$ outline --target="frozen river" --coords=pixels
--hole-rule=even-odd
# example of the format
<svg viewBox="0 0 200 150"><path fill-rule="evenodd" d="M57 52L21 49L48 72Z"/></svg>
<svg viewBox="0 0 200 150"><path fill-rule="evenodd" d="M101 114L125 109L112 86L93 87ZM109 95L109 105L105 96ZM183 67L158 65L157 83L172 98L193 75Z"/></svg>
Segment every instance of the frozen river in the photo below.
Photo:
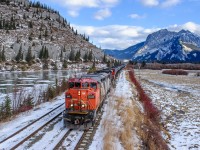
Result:
<svg viewBox="0 0 200 150"><path fill-rule="evenodd" d="M56 71L46 71L28 72L0 72L0 95L3 94L7 94L12 93L14 89L20 89L24 87L33 87L34 85L41 84L47 84L51 85L55 84L56 77L57 78L59 82L59 80L63 79L64 76L66 80L67 79L75 75L77 76L83 71L81 70L60 70Z"/></svg>

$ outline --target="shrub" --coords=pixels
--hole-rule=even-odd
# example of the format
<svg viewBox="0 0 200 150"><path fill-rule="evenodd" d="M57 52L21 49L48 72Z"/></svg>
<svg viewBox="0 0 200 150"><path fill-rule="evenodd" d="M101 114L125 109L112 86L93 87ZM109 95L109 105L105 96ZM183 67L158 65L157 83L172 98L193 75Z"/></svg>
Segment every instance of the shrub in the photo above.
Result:
<svg viewBox="0 0 200 150"><path fill-rule="evenodd" d="M134 75L134 71L130 68L129 74L130 80L135 84L137 91L139 95L139 99L142 103L144 107L144 110L146 114L146 117L144 117L144 124L145 125L141 126L142 132L142 136L141 134L145 147L148 149L160 149L167 150L169 149L166 143L161 135L160 120L160 111L153 105L151 100L145 92L140 84L137 80Z"/></svg>
<svg viewBox="0 0 200 150"><path fill-rule="evenodd" d="M133 71L129 71L129 75L131 80L135 85L139 95L139 100L143 103L145 111L149 118L153 120L153 121L157 121L159 118L160 114L158 109L152 104L151 100L147 95L143 89L140 84L137 80L134 75L134 72Z"/></svg>
<svg viewBox="0 0 200 150"><path fill-rule="evenodd" d="M166 70L162 71L162 74L166 74L175 75L188 75L188 72L180 69L172 69L170 70Z"/></svg>
<svg viewBox="0 0 200 150"><path fill-rule="evenodd" d="M29 110L32 109L34 104L33 103L33 95L32 97L30 93L26 98L24 98L23 102L18 109L18 112L24 112Z"/></svg>
<svg viewBox="0 0 200 150"><path fill-rule="evenodd" d="M11 101L10 97L8 95L5 97L4 104L3 102L0 106L0 120L3 120L11 117L12 116Z"/></svg>
<svg viewBox="0 0 200 150"><path fill-rule="evenodd" d="M52 99L56 96L56 88L55 88L51 86L49 86L47 90L47 101L51 100Z"/></svg>

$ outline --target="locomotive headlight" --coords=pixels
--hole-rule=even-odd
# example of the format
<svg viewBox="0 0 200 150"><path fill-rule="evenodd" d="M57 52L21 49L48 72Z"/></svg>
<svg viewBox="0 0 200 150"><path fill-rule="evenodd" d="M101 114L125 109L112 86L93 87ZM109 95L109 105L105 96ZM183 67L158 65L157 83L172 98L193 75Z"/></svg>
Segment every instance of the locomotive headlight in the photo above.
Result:
<svg viewBox="0 0 200 150"><path fill-rule="evenodd" d="M73 104L69 105L72 107L73 107Z"/></svg>
<svg viewBox="0 0 200 150"><path fill-rule="evenodd" d="M86 107L84 106L86 105L82 104L82 108Z"/></svg>
<svg viewBox="0 0 200 150"><path fill-rule="evenodd" d="M78 91L78 95L80 96L81 95L81 91Z"/></svg>

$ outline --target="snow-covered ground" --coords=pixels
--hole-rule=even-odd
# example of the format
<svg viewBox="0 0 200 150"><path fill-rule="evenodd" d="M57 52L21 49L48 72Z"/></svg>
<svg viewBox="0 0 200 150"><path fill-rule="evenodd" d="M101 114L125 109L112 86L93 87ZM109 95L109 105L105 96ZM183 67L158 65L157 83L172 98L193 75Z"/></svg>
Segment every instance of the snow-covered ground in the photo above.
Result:
<svg viewBox="0 0 200 150"><path fill-rule="evenodd" d="M169 140L169 145L170 149L177 149L186 150L190 149L195 150L200 150L200 112L199 114L200 108L200 78L195 76L178 76L162 74L161 71L153 70L135 70L136 74L142 85L145 90L151 98L155 105L158 107L162 114L162 120L164 124L171 136Z"/></svg>
<svg viewBox="0 0 200 150"><path fill-rule="evenodd" d="M126 78L126 71L122 71L122 72L117 80L116 84L116 88L112 89L106 100L106 103L103 110L104 112L102 119L94 137L93 141L89 149L92 150L112 149L119 150L127 149L127 145L131 146L129 148L139 149L141 142L134 129L131 130L130 136L127 134L125 130L127 130L125 126L126 123L123 117L125 116L121 116L122 112L126 112L127 110L132 104L134 100L133 98L134 96L132 92L132 88L129 82ZM122 141L123 137L123 135L127 136L127 140L126 142ZM133 117L132 115L133 119L134 121L134 115Z"/></svg>
<svg viewBox="0 0 200 150"><path fill-rule="evenodd" d="M163 75L160 71L150 70L140 70L140 73L136 70L135 69L137 77L140 74L140 81L142 85L160 111L161 111L162 121L171 136L169 140L169 145L170 149L180 149L187 150L185 149L199 150L200 147L199 142L200 140L199 131L200 113L199 115L200 101L199 97L200 89L200 78L193 76L181 76ZM133 104L137 105L140 111L143 112L142 106L136 99L136 95L132 86L126 78L126 71L122 71L117 80L116 85L108 95L103 108L103 115L95 135L89 149L91 150L114 149L118 150L129 149L141 149L142 142L137 134L137 130L134 126L126 127L132 122L127 122L126 117L129 118L129 113L132 114L131 119L136 121L135 114L126 111L134 109ZM48 112L57 106L64 102L64 93L53 101L44 103L27 112L21 114L12 120L5 123L0 123L0 141L4 139L13 133L27 125L29 123L43 115L44 113ZM52 149L69 129L63 128L62 115L50 124L39 132L33 137L19 147L17 149L38 149L39 146L42 149ZM83 131L73 130L68 137L64 140L62 148L73 149L83 133ZM0 144L0 149L7 146ZM10 146L16 144L14 141Z"/></svg>
<svg viewBox="0 0 200 150"><path fill-rule="evenodd" d="M130 147L136 149L140 149L141 141L136 133L136 131L133 127L132 129L127 131L131 131L130 134L127 134L126 129L127 124L124 119L124 112L131 106L134 100L134 93L131 92L132 87L126 78L126 71L122 71L116 83L116 88L112 89L107 98L104 105L103 111L104 111L102 119L99 126L97 130L93 141L89 149L94 150L98 150L105 149L111 147L116 150L127 149L127 145L130 145ZM0 140L2 140L6 137L27 125L29 123L43 115L45 113L51 110L60 104L64 102L64 94L61 95L54 100L55 101L44 103L29 111L21 114L15 118L11 121L4 123L0 123ZM16 149L47 149L52 149L56 145L63 135L67 132L68 128L63 128L63 122L60 116L58 119L54 121L38 133L33 137ZM83 131L73 130L68 137L64 140L63 144L63 148L69 149L73 149L83 133ZM16 144L14 141L12 144ZM131 115L132 119L137 119L133 118ZM0 147L2 146L0 143Z"/></svg>
<svg viewBox="0 0 200 150"><path fill-rule="evenodd" d="M27 125L32 122L46 113L50 111L57 106L63 103L64 103L64 94L61 94L63 95L57 97L56 100L55 100L51 102L47 102L35 107L34 109L27 112L22 113L12 120L7 122L3 123L0 124L0 141L1 141L10 135L14 133ZM45 118L43 121L44 122L46 122ZM62 109L64 110L64 104Z"/></svg>

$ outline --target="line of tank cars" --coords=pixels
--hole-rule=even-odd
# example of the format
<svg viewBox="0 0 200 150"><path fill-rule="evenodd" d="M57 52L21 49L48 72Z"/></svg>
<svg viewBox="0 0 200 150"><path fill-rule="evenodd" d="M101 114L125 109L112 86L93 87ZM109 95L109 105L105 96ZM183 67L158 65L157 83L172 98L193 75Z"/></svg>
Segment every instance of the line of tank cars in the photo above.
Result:
<svg viewBox="0 0 200 150"><path fill-rule="evenodd" d="M97 113L97 111L101 108L103 101L105 98L111 87L111 86L120 70L125 67L125 65L121 65L116 67L100 70L95 72L95 73L83 75L79 78L72 78L68 80L68 85L69 87L65 94L65 109L63 113L63 118L64 126L67 126L68 128L72 128L75 126L79 126L81 125L88 126L89 123L90 127L94 123Z"/></svg>

